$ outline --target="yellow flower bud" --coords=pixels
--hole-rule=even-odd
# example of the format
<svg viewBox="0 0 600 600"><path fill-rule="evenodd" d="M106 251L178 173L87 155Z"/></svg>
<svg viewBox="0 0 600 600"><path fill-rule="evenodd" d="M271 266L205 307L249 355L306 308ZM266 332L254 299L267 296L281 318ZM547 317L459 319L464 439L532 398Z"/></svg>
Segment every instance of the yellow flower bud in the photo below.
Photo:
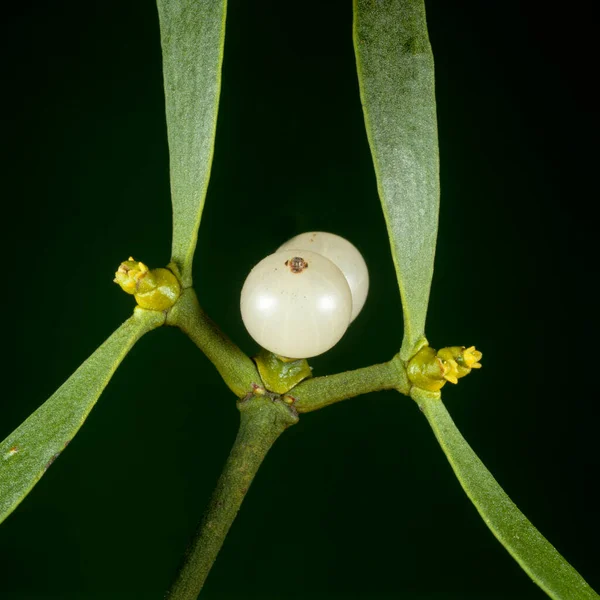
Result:
<svg viewBox="0 0 600 600"><path fill-rule="evenodd" d="M181 292L181 287L178 279L170 269L160 268L150 270L144 263L135 261L131 256L128 261L122 262L116 272L114 281L127 293L134 295L138 305L143 309L161 311L172 307L179 297Z"/></svg>
<svg viewBox="0 0 600 600"><path fill-rule="evenodd" d="M457 370L456 374L457 378L461 378L470 373L473 368L478 369L482 366L479 362L482 357L482 353L476 350L474 345L466 349L464 346L455 346L441 349L437 352L437 356L447 361L452 360L456 362L457 366Z"/></svg>
<svg viewBox="0 0 600 600"><path fill-rule="evenodd" d="M466 349L463 349L462 355L462 359L465 367L470 368L481 368L482 365L478 362L482 359L482 353L476 350L474 345Z"/></svg>

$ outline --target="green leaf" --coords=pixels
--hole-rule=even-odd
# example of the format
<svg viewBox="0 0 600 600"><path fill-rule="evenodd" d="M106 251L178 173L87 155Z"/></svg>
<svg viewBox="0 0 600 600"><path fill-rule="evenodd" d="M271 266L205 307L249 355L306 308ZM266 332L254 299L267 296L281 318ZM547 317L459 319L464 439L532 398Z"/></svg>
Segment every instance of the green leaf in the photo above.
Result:
<svg viewBox="0 0 600 600"><path fill-rule="evenodd" d="M202 211L208 186L213 154L220 89L225 29L226 0L158 0L162 48L166 111L170 157L171 188L173 211L173 228L172 259L181 271L184 288L192 284L192 263Z"/></svg>
<svg viewBox="0 0 600 600"><path fill-rule="evenodd" d="M118 366L131 348L142 335L164 323L165 317L162 312L136 309L134 315L119 327L76 371L52 396L0 444L0 523L16 508L63 450L80 428Z"/></svg>
<svg viewBox="0 0 600 600"><path fill-rule="evenodd" d="M368 137L373 158L379 194L386 222L402 300L404 319L404 337L400 357L408 361L424 339L424 329L433 268L437 231L439 199L439 169L433 57L428 37L423 0L354 0L354 42L360 91Z"/></svg>
<svg viewBox="0 0 600 600"><path fill-rule="evenodd" d="M559 600L596 600L600 598L577 572L540 533L510 499L461 435L441 400L429 397L427 393L412 393L429 422L460 483L486 524L499 541L532 579L538 585L552 598Z"/></svg>

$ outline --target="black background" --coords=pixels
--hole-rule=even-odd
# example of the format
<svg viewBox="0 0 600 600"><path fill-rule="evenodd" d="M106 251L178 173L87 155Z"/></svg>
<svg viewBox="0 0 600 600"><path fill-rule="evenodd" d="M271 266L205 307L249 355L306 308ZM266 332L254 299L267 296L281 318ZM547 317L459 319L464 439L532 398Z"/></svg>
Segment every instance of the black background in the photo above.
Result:
<svg viewBox="0 0 600 600"><path fill-rule="evenodd" d="M596 234L592 209L598 198L592 19L584 3L555 12L525 1L448 2L427 2L430 34L436 61L442 192L439 239L428 321L431 345L474 344L484 352L484 368L443 393L458 427L518 506L596 590L600 588L598 490L596 314ZM133 302L111 282L116 266L131 254L155 267L169 261L171 220L158 19L153 2L26 3L4 16L3 176L2 229L4 344L0 439L9 433L56 389L131 312ZM348 238L362 251L371 270L371 292L364 310L338 346L311 362L316 374L328 374L389 359L402 339L401 309L361 113L351 43L351 2L230 1L215 159L195 262L195 283L203 307L247 353L257 350L239 319L239 291L249 268L291 236L306 230L332 231ZM454 477L425 420L410 399L388 392L353 399L304 417L279 440L260 471L206 585L205 599L535 599L544 597L485 527ZM237 417L234 399L210 364L179 331L164 328L147 335L127 357L77 437L0 530L0 598L5 599L159 599L168 586L235 436Z"/></svg>

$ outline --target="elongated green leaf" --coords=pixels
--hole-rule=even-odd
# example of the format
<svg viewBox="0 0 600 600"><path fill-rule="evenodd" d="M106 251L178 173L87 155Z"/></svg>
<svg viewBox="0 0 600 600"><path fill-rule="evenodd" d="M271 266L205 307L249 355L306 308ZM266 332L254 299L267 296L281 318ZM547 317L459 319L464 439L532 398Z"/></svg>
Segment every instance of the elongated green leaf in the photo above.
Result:
<svg viewBox="0 0 600 600"><path fill-rule="evenodd" d="M171 188L173 211L173 227L172 260L181 270L184 287L192 284L192 263L202 211L207 190L213 154L220 87L225 28L226 0L158 0L163 58L164 81L170 158Z"/></svg>
<svg viewBox="0 0 600 600"><path fill-rule="evenodd" d="M426 393L415 398L428 420L460 483L488 527L500 542L527 573L550 597L559 600L596 600L600 598L577 572L540 533L528 520L506 494L460 433L441 400L428 398Z"/></svg>
<svg viewBox="0 0 600 600"><path fill-rule="evenodd" d="M367 132L373 158L379 193L386 222L403 305L404 333L401 356L405 360L411 357L424 334L425 322L433 268L437 231L439 199L439 169L433 57L428 37L423 0L354 0L354 42L360 90Z"/></svg>
<svg viewBox="0 0 600 600"><path fill-rule="evenodd" d="M135 314L116 330L43 405L39 408L0 444L0 523L8 516L29 492L78 431L121 361L139 338L145 333L164 323L164 313L136 309Z"/></svg>

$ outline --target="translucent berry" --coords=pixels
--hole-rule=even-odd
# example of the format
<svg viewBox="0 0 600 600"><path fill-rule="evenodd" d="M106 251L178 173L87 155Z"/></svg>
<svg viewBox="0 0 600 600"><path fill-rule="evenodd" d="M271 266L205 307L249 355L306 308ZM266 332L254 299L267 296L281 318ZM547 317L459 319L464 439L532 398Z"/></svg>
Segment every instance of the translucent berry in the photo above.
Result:
<svg viewBox="0 0 600 600"><path fill-rule="evenodd" d="M311 251L283 250L268 256L254 267L245 281L241 295L241 310L243 322L251 336L264 348L280 356L292 358L307 358L319 355L333 347L341 338L349 325L352 312L352 295L346 279L340 269L332 262L320 254Z"/></svg>
<svg viewBox="0 0 600 600"><path fill-rule="evenodd" d="M367 266L361 254L356 247L347 240L337 235L325 232L307 232L294 237L282 245L277 251L295 249L306 250L320 254L334 263L342 272L346 278L352 294L353 307L351 321L355 319L363 307L368 293L369 283L369 278Z"/></svg>

